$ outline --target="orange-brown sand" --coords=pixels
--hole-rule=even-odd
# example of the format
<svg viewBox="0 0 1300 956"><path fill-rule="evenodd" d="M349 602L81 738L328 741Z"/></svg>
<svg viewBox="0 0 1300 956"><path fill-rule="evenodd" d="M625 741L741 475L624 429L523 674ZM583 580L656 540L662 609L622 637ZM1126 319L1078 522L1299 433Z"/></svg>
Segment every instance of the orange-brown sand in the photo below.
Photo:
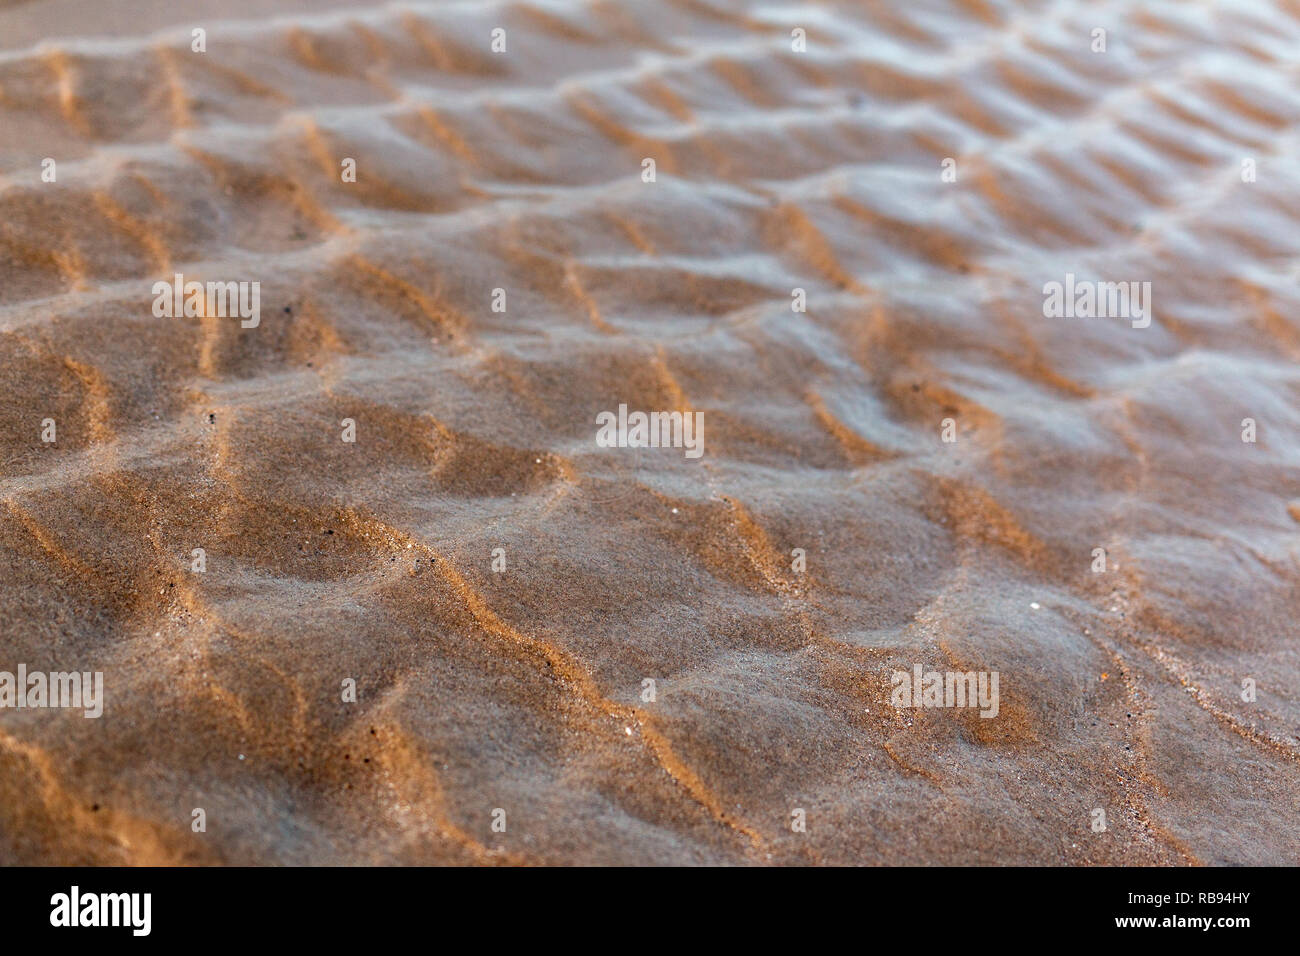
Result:
<svg viewBox="0 0 1300 956"><path fill-rule="evenodd" d="M65 709L0 709L0 863L1218 864L1300 862L1300 446L1300 82L1300 3L749 2L718 0L393 3L8 0L0 7L0 668L104 673L104 716ZM892 706L890 674L914 667L1000 673L1000 713ZM1045 317L1043 285L1066 276L1152 282L1152 321ZM595 416L619 408L703 413L704 451L598 447ZM156 317L154 282L259 281L260 324L215 315Z"/></svg>

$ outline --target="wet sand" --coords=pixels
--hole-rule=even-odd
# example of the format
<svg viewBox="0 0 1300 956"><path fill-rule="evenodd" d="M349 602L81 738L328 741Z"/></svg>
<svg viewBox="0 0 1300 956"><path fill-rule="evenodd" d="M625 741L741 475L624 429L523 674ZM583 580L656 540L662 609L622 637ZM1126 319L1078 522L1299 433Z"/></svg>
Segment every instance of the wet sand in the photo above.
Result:
<svg viewBox="0 0 1300 956"><path fill-rule="evenodd" d="M877 2L231 3L0 1L0 669L104 672L105 712L0 708L0 862L79 864L1203 864L1300 862L1300 413L1299 4ZM891 706L891 673L915 667L1000 673L1000 712ZM595 416L619 408L703 413L704 452L598 447ZM1045 317L1043 285L1066 277L1152 283L1152 319ZM156 317L154 282L259 281L260 323L213 315Z"/></svg>

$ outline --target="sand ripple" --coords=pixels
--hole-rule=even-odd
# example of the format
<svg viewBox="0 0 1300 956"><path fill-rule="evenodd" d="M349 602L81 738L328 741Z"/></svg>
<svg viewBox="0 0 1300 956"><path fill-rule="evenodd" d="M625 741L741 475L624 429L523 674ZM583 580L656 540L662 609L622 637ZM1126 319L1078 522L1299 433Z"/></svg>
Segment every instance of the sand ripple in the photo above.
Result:
<svg viewBox="0 0 1300 956"><path fill-rule="evenodd" d="M325 4L140 4L133 22L72 24L62 0L0 5L0 331L0 618L6 623L0 665L105 671L109 709L99 722L57 712L0 711L0 862L565 862L1294 863L1300 856L1299 502L1300 3L624 2ZM1002 673L1001 716L888 706L889 671L913 665ZM703 411L706 455L596 448L594 415L618 407ZM1043 318L1041 286L1067 274L1153 282L1155 321ZM172 276L261 281L262 322L154 318L150 285ZM192 53L189 28L203 24L209 52ZM1107 809L1108 833L1089 832L1093 807ZM791 808L807 810L808 833L790 832ZM507 55L488 49L495 26L508 33ZM57 184L40 181L42 158L57 159ZM358 681L358 703L340 702L342 679ZM57 420L57 444L39 441L43 418ZM342 158L357 160L358 182L340 182ZM1089 50L1094 27L1108 30L1107 53ZM358 422L356 444L339 441L343 418ZM190 831L192 808L207 810L207 833ZM957 183L940 181L943 158L957 159ZM808 52L791 51L792 28L807 30Z"/></svg>

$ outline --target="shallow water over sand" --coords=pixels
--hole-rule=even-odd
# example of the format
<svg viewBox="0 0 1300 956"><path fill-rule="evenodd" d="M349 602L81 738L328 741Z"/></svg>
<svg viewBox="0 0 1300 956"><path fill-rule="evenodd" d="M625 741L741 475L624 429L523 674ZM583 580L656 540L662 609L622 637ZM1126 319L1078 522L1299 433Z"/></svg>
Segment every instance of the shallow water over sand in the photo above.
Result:
<svg viewBox="0 0 1300 956"><path fill-rule="evenodd" d="M1300 781L1300 480L1299 3L593 3L219 4L115 4L133 13L78 22L60 0L0 6L0 667L104 672L106 713L0 709L0 862L205 863L1297 863ZM890 674L915 667L1000 674L999 713L890 706ZM151 285L173 277L261 282L261 321L153 316ZM596 446L596 415L619 408L702 412L705 453ZM1151 318L1044 316L1044 284L1149 281ZM203 23L208 51L192 53L190 28ZM506 54L488 48L496 26L507 29Z"/></svg>

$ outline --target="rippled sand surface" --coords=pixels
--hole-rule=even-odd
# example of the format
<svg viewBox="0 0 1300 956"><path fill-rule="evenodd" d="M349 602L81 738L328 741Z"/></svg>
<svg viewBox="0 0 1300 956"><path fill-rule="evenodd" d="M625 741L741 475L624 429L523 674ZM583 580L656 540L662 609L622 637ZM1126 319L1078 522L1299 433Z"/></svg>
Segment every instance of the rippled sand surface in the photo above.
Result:
<svg viewBox="0 0 1300 956"><path fill-rule="evenodd" d="M1300 164L1300 3L577 2L347 4L27 1L0 3L0 668L103 671L106 713L0 709L0 861L11 863L1294 863L1300 860L1300 538ZM890 706L890 672L915 666L1000 673L1000 714ZM704 413L705 454L596 447L595 415L619 406ZM179 272L192 279L260 281L262 321L153 317L151 284ZM1153 283L1153 321L1044 317L1042 288L1066 276ZM192 27L207 29L207 53L191 52Z"/></svg>

